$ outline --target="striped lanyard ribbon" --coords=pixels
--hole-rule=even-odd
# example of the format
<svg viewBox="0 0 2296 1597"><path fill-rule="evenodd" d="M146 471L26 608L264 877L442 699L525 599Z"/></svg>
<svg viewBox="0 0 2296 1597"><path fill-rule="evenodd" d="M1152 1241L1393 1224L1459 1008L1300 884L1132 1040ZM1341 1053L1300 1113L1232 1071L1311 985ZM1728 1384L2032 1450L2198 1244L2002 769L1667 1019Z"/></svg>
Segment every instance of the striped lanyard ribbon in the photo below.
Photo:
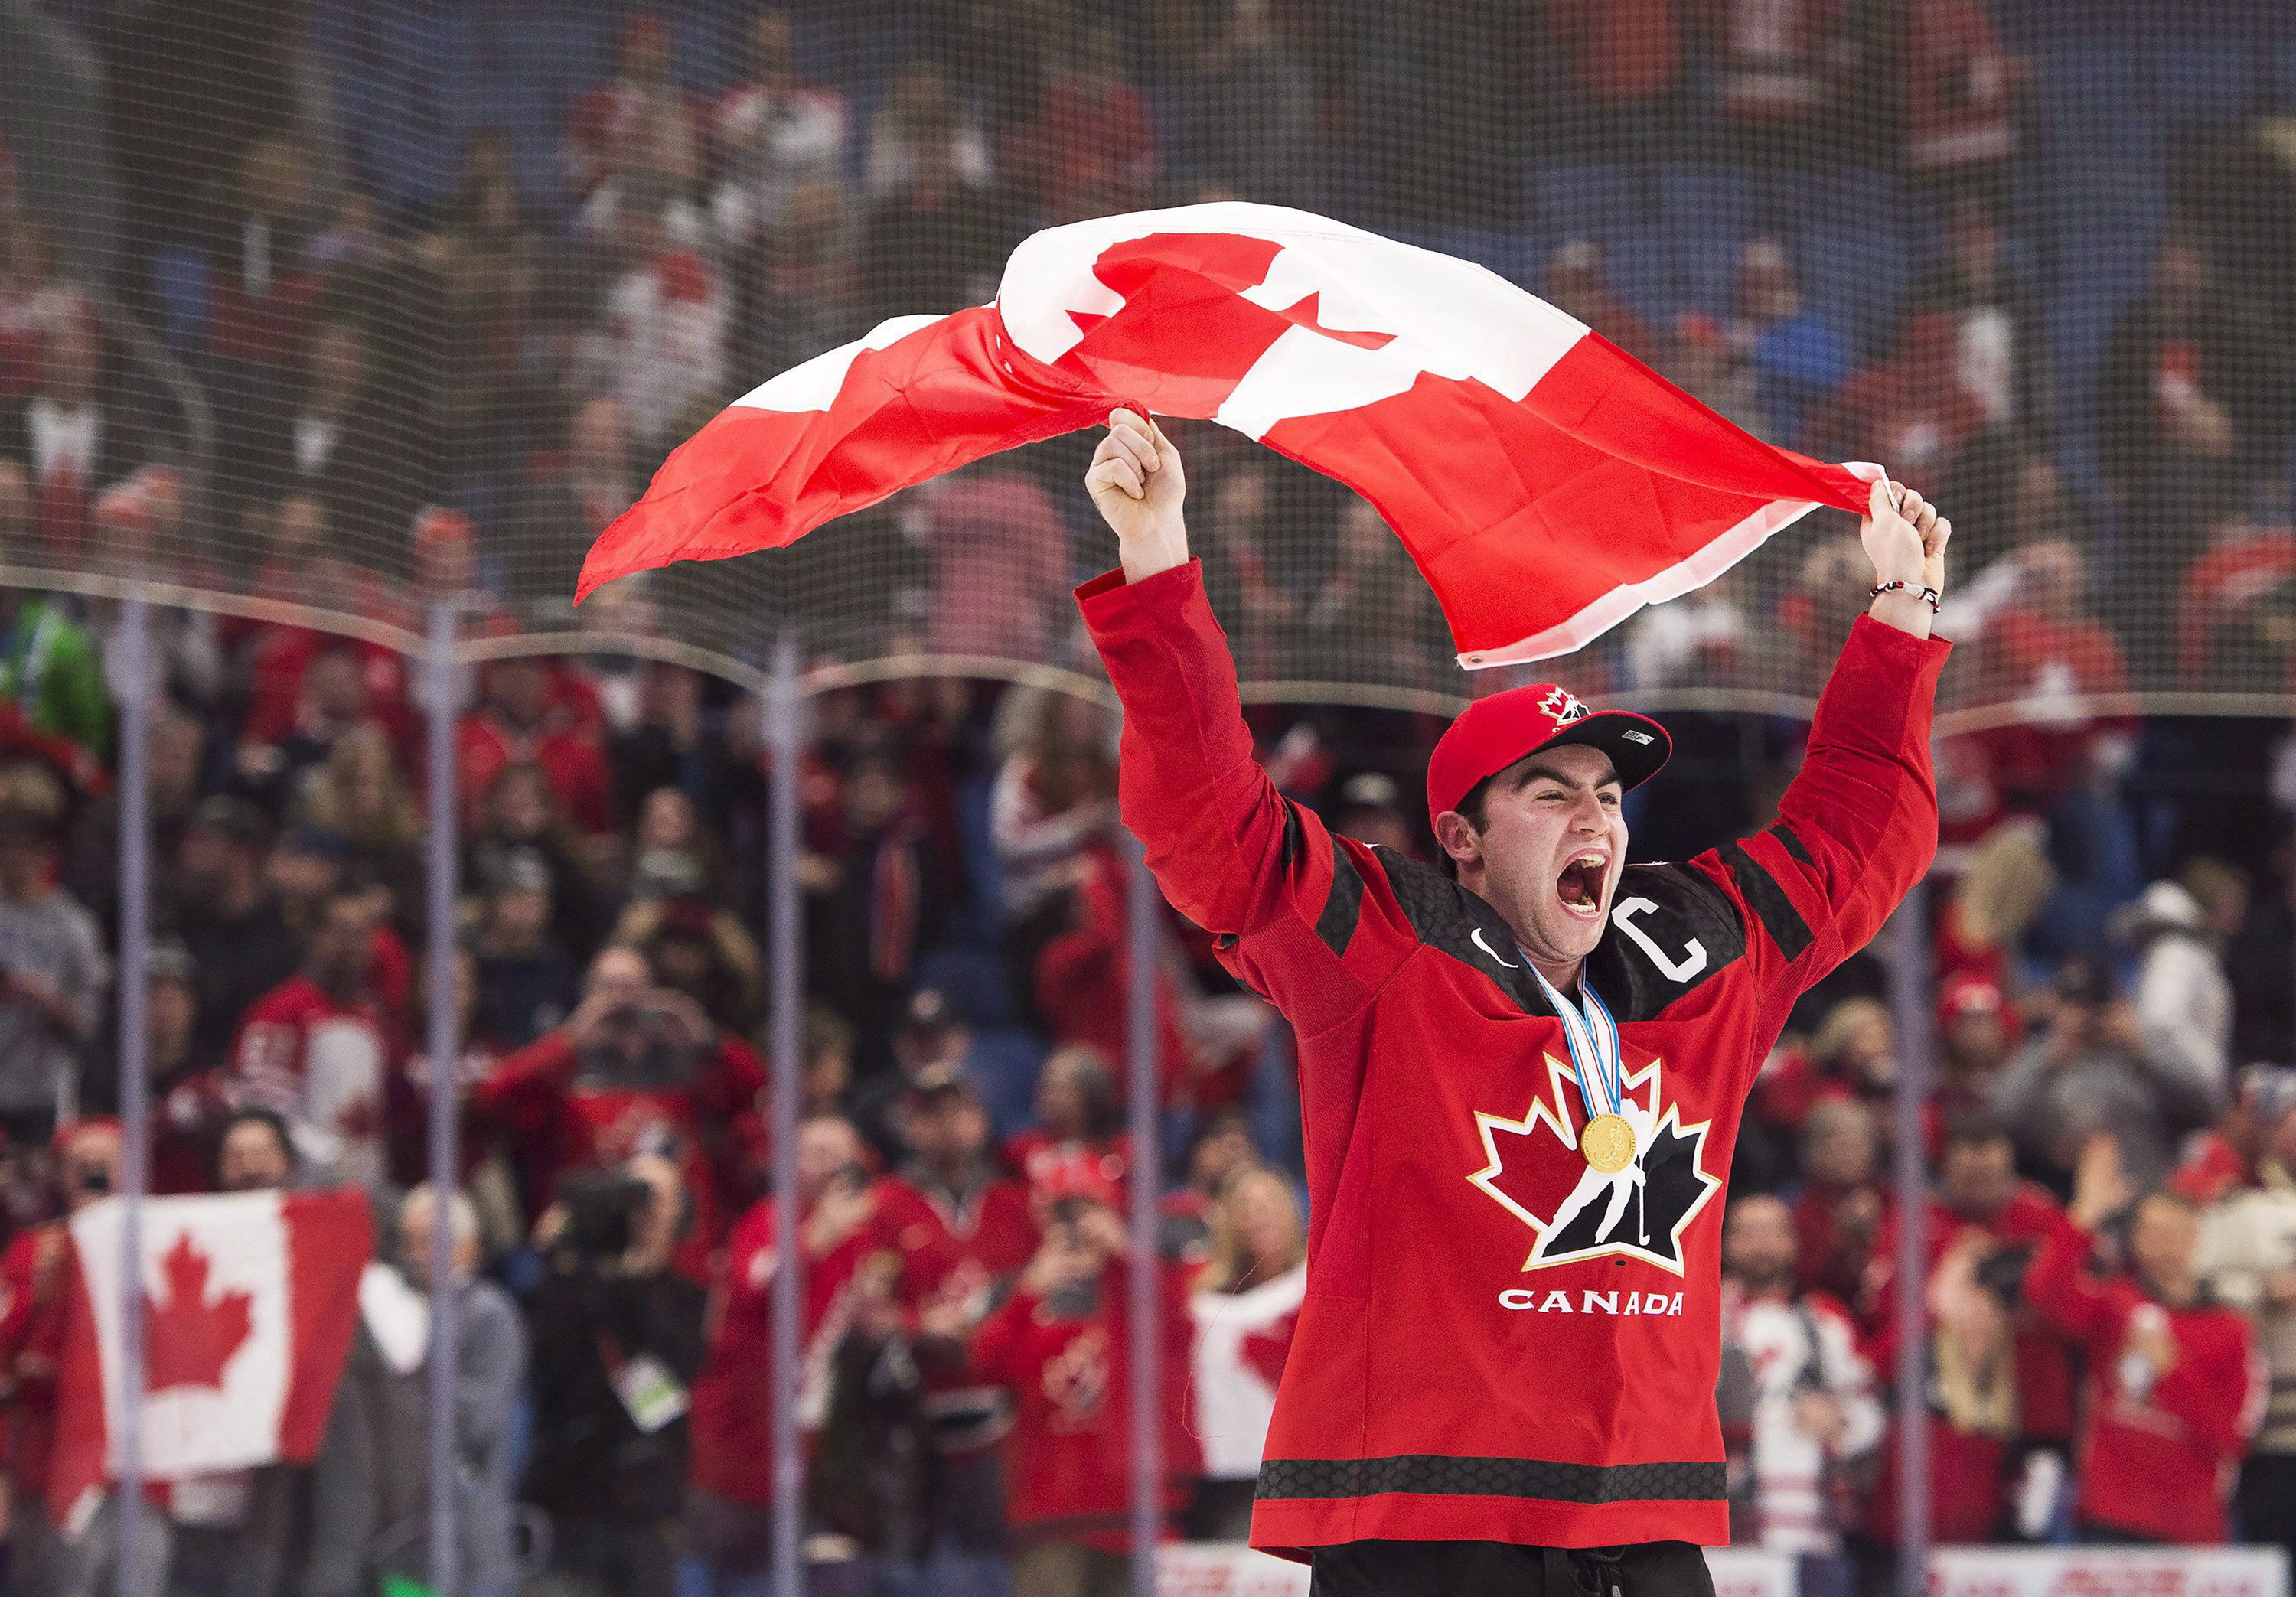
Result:
<svg viewBox="0 0 2296 1597"><path fill-rule="evenodd" d="M1585 1010L1560 993L1533 964L1529 967L1562 1024L1589 1118L1622 1113L1623 1085L1620 1044L1615 1022L1588 981L1580 979Z"/></svg>

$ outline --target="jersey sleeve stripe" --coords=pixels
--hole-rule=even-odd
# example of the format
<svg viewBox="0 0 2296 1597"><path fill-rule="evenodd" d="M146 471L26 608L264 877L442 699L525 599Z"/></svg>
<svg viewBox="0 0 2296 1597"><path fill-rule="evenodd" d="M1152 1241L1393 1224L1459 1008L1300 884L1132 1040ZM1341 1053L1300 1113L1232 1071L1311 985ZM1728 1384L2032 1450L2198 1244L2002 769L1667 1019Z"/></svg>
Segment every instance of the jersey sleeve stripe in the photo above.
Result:
<svg viewBox="0 0 2296 1597"><path fill-rule="evenodd" d="M1315 927L1317 937L1336 955L1344 955L1359 921L1365 887L1363 880L1346 848L1334 839L1332 847L1332 878L1330 891Z"/></svg>
<svg viewBox="0 0 2296 1597"><path fill-rule="evenodd" d="M1815 939L1811 930L1775 876L1734 840L1722 845L1717 854L1734 874L1742 893L1788 964L1800 957Z"/></svg>
<svg viewBox="0 0 2296 1597"><path fill-rule="evenodd" d="M1816 869L1815 861L1800 839L1784 821L1779 821L1767 829L1768 833L1777 839L1793 859L1806 867Z"/></svg>

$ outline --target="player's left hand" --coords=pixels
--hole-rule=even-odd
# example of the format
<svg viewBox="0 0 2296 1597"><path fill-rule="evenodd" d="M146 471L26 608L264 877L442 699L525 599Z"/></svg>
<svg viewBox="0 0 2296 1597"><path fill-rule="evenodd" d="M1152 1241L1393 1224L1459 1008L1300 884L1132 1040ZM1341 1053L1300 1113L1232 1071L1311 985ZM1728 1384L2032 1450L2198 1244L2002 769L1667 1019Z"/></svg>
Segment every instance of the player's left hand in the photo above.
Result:
<svg viewBox="0 0 2296 1597"><path fill-rule="evenodd" d="M1898 483L1875 482L1870 491L1868 513L1860 527L1861 540L1874 569L1876 585L1902 580L1912 587L1943 591L1943 555L1951 534L1951 523L1917 493ZM1893 505L1892 494L1902 494L1902 500Z"/></svg>

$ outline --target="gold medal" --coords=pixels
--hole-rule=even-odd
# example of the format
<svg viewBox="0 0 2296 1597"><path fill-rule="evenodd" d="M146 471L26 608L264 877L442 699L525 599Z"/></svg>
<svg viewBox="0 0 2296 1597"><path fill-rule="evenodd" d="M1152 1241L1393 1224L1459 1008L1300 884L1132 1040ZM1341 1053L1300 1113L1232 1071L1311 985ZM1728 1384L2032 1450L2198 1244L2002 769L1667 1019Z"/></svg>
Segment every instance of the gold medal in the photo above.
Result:
<svg viewBox="0 0 2296 1597"><path fill-rule="evenodd" d="M1617 1174L1631 1164L1636 1155L1636 1135L1629 1123L1621 1115L1606 1113L1591 1118L1581 1132L1580 1149L1592 1168L1604 1175Z"/></svg>

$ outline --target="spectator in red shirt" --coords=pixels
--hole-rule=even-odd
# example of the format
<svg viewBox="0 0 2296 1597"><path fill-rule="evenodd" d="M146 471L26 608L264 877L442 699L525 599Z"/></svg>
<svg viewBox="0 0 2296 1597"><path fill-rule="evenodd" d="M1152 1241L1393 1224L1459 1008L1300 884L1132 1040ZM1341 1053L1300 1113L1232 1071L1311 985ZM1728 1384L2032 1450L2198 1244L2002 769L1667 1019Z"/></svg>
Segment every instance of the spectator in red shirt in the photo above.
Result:
<svg viewBox="0 0 2296 1597"><path fill-rule="evenodd" d="M947 1572L952 1582L1003 1560L1006 1536L1003 1461L997 1445L1011 1425L1010 1406L972 1365L963 1340L1034 1253L1040 1239L1028 1190L989 1158L989 1121L976 1086L959 1066L944 1060L920 1070L894 1117L911 1154L896 1175L880 1183L878 1221L902 1257L904 1290L915 1300L920 1328L940 1333L920 1343L922 1414L939 1468L925 1541L940 1562L967 1567Z"/></svg>
<svg viewBox="0 0 2296 1597"><path fill-rule="evenodd" d="M1846 1097L1827 1099L1814 1106L1803 1128L1801 1163L1807 1183L1793 1204L1799 1275L1804 1290L1822 1291L1861 1312L1870 1302L1875 1242L1888 1214L1888 1197L1878 1177L1878 1131L1874 1111L1859 1100Z"/></svg>
<svg viewBox="0 0 2296 1597"><path fill-rule="evenodd" d="M1008 130L1004 143L1002 167L1050 225L1144 208L1155 174L1158 142L1143 95L1124 78L1120 36L1110 21L1082 22L1070 51L1056 59L1032 121Z"/></svg>
<svg viewBox="0 0 2296 1597"><path fill-rule="evenodd" d="M45 336L37 373L21 399L0 400L0 471L20 475L39 548L53 559L68 561L83 555L91 530L91 512L102 493L141 466L148 447L127 407L119 402L105 381L106 347L102 330L89 315L66 318Z"/></svg>
<svg viewBox="0 0 2296 1597"><path fill-rule="evenodd" d="M1119 1189L1089 1158L1065 1161L1039 1189L1047 1208L1046 1235L1009 1298L981 1324L971 1347L980 1374L1011 1392L1016 1415L1008 1450L1010 1516L1021 1546L1015 1560L1015 1590L1032 1597L1086 1597L1123 1590L1130 1570L1128 1526L1132 1468L1130 1267ZM1160 1261L1159 1346L1164 1507L1180 1509L1199 1464L1198 1446L1185 1421L1193 1330L1179 1271Z"/></svg>
<svg viewBox="0 0 2296 1597"><path fill-rule="evenodd" d="M1009 1137L1000 1155L1015 1174L1036 1187L1065 1161L1078 1153L1089 1154L1112 1183L1124 1180L1128 1167L1129 1139L1123 1130L1125 1117L1114 1071L1106 1055L1086 1045L1059 1048L1046 1059L1038 1077L1035 1102L1038 1126Z"/></svg>
<svg viewBox="0 0 2296 1597"><path fill-rule="evenodd" d="M2095 1233L2135 1195L2112 1139L2099 1134L2083 1148L2067 1219L2043 1244L2026 1276L2026 1293L2041 1314L2087 1355L2087 1400L2082 1421L2077 1519L2086 1539L2203 1544L2225 1542L2232 1479L2261 1418L2264 1393L2253 1329L2240 1314L2202 1299L2195 1267L2201 1233L2199 1217L2189 1201L2164 1191L2137 1200L2128 1233L2126 1268L2100 1278L2088 1274Z"/></svg>
<svg viewBox="0 0 2296 1597"><path fill-rule="evenodd" d="M549 661L533 656L491 660L480 671L480 700L458 723L458 777L466 807L472 807L498 774L512 764L532 764L544 773L560 807L579 832L596 839L613 830L612 790L590 712L595 706L563 692Z"/></svg>
<svg viewBox="0 0 2296 1597"><path fill-rule="evenodd" d="M509 1056L472 1094L473 1110L503 1124L519 1140L530 1200L545 1201L570 1175L652 1153L678 1167L692 1197L693 1216L676 1257L679 1269L704 1280L731 1208L762 1168L766 1133L756 1106L766 1079L762 1062L749 1044L718 1030L691 998L661 987L641 953L611 946L591 962L581 1003L562 1025Z"/></svg>
<svg viewBox="0 0 2296 1597"><path fill-rule="evenodd" d="M63 1347L66 1283L70 1276L70 1215L119 1191L121 1142L118 1124L105 1118L72 1121L58 1128L52 1145L66 1216L17 1233L0 1260L0 1380L4 1380L11 1399L5 1437L11 1511L10 1589L31 1593L68 1591L78 1557L49 1514L46 1500L57 1413L57 1371Z"/></svg>
<svg viewBox="0 0 2296 1597"><path fill-rule="evenodd" d="M336 890L319 904L302 971L255 1002L244 1017L221 1085L228 1102L272 1108L289 1121L300 1156L316 1171L332 1179L378 1185L385 1175L386 1093L406 1029L404 1018L378 989L374 955L379 920L371 896L362 891Z"/></svg>
<svg viewBox="0 0 2296 1597"><path fill-rule="evenodd" d="M1906 121L1904 158L1908 176L1931 194L1944 187L1997 192L2017 144L2014 94L2022 74L2022 63L2005 53L1983 0L1927 0L1905 10L1905 39L1898 62Z"/></svg>
<svg viewBox="0 0 2296 1597"><path fill-rule="evenodd" d="M1544 287L1544 297L1554 306L1587 324L1615 344L1644 360L1658 354L1649 328L1617 292L1606 272L1600 247L1594 240L1581 237L1564 242L1548 262Z"/></svg>
<svg viewBox="0 0 2296 1597"><path fill-rule="evenodd" d="M772 1557L774 1391L761 1373L772 1367L772 1290L778 1264L775 1200L767 1197L741 1216L731 1233L712 1288L707 1355L692 1396L693 1468L687 1502L687 1549L715 1581L753 1580ZM865 1148L849 1121L824 1116L800 1125L795 1153L799 1193L798 1239L804 1268L800 1308L798 1421L801 1445L810 1446L826 1416L831 1355L850 1325L859 1272L892 1246L878 1219L880 1189L865 1169Z"/></svg>

